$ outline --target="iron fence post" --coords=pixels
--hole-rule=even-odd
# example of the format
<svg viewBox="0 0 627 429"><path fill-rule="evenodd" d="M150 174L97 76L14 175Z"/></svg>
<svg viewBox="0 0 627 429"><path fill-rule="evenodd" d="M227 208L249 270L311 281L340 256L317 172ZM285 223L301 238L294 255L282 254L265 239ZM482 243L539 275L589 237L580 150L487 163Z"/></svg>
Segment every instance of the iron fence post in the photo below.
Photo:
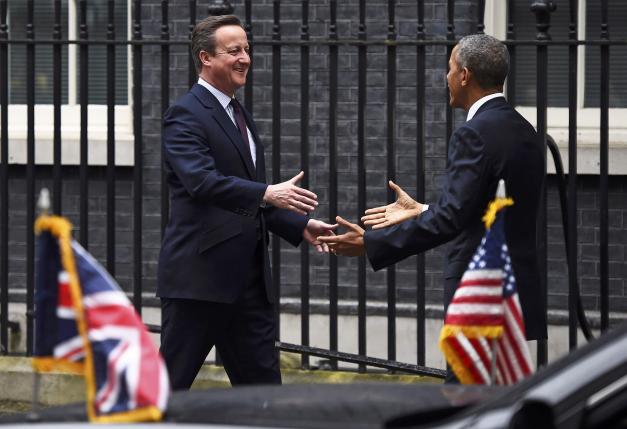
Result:
<svg viewBox="0 0 627 429"><path fill-rule="evenodd" d="M396 66L397 48L393 43L389 43L387 47L387 145L386 149L387 155L387 172L388 180L396 181L396 149L395 145L396 135L395 131L396 125ZM396 269L394 264L387 268L387 319L388 327L387 332L388 338L387 351L389 360L396 360ZM393 0L388 0L388 24L387 41L394 42L397 38L395 22L395 10L396 2ZM396 198L395 193L388 187L387 195L388 203L393 203Z"/></svg>
<svg viewBox="0 0 627 429"><path fill-rule="evenodd" d="M417 45L416 50L416 71L417 75L416 96L416 191L417 201L425 202L425 147L424 143L426 136L425 118L426 102L425 91L426 69L425 50L424 45ZM422 253L417 256L416 263L417 279L416 283L417 329L416 339L417 343L417 365L424 365L426 352L425 343L426 326L425 295L426 280L425 269L425 255ZM418 0L417 5L418 22L416 39L420 41L425 41L424 10L424 0Z"/></svg>
<svg viewBox="0 0 627 429"><path fill-rule="evenodd" d="M27 183L26 202L26 315L27 334L26 351L27 356L32 355L33 347L34 311L34 271L35 241L33 227L35 219L35 189L36 185L35 168L35 75L34 12L34 0L28 0L27 7L27 14L26 37L29 42L26 47L26 87L27 119L27 152L26 179Z"/></svg>
<svg viewBox="0 0 627 429"><path fill-rule="evenodd" d="M106 230L106 263L107 269L112 276L115 276L115 176L115 92L116 88L115 79L115 44L109 44L106 51L107 65L107 147L106 188L107 211ZM115 41L115 0L108 0L108 7L107 40Z"/></svg>
<svg viewBox="0 0 627 429"><path fill-rule="evenodd" d="M577 279L577 195L577 60L577 46L573 44L569 48L569 130L568 153L568 253L567 257L568 263L569 293L569 349L573 350L577 345L577 290L578 286ZM569 29L569 40L577 41L577 18L578 0L570 0L569 5L570 18Z"/></svg>
<svg viewBox="0 0 627 429"><path fill-rule="evenodd" d="M546 156L547 138L547 112L548 56L547 43L539 43L537 47L537 72L536 76L537 82L537 131L542 141L545 175L542 186L540 207L538 218L537 240L541 285L543 292L542 296L544 300L543 307L546 311L548 277L547 250L547 209L546 170L547 160ZM550 14L557 8L551 0L536 0L531 5L531 11L536 14L537 41L544 42L552 40L548 32L550 25ZM547 361L547 339L538 339L537 357L538 365L544 365Z"/></svg>
<svg viewBox="0 0 627 429"><path fill-rule="evenodd" d="M8 215L9 211L8 192L9 185L8 180L8 58L8 46L5 42L0 47L0 208L0 333L0 354L8 354L8 245ZM7 21L8 0L0 0L0 41L6 42L9 36Z"/></svg>
<svg viewBox="0 0 627 429"><path fill-rule="evenodd" d="M310 185L309 176L310 171L309 168L309 45L303 44L300 49L301 59L301 89L301 112L300 121L301 155L301 169L304 173L304 177L302 181L302 187L309 189ZM309 320L310 316L309 299L310 289L309 266L309 246L304 242L300 250L301 256L301 344L308 347L310 339L309 332L310 327ZM303 0L301 4L302 9L301 34L301 41L309 41L309 0ZM301 366L305 369L309 368L309 355L301 355Z"/></svg>
<svg viewBox="0 0 627 429"><path fill-rule="evenodd" d="M142 57L143 51L141 43L135 43L133 47L133 118L134 146L133 195L133 303L137 312L141 315L142 307L142 251L143 185L143 138L142 117L143 113L142 98ZM133 41L142 41L141 7L141 0L135 0L134 7Z"/></svg>

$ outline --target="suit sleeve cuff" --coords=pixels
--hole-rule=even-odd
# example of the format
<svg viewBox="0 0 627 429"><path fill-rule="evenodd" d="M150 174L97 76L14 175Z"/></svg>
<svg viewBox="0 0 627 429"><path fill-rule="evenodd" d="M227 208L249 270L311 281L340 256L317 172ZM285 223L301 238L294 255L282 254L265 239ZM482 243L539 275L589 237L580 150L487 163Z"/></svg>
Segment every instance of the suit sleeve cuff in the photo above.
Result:
<svg viewBox="0 0 627 429"><path fill-rule="evenodd" d="M366 255L374 271L377 271L387 266L385 262L379 255L377 251L381 247L377 244L378 240L378 230L367 230L363 236Z"/></svg>
<svg viewBox="0 0 627 429"><path fill-rule="evenodd" d="M233 212L237 214L249 217L256 217L263 202L263 196L268 185L264 183L256 182L252 182L251 188L251 192L247 193L248 194L241 199L239 207L233 208Z"/></svg>

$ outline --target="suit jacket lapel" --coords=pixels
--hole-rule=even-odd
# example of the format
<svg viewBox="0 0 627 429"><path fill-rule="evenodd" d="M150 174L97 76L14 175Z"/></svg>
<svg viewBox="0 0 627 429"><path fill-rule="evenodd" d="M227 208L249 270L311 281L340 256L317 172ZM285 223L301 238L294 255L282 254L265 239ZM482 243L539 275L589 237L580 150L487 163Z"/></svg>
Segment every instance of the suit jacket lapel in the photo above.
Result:
<svg viewBox="0 0 627 429"><path fill-rule="evenodd" d="M255 168L250 153L250 148L247 147L241 136L237 127L233 122L215 97L205 88L197 84L192 87L192 91L206 108L211 109L211 115L220 126L237 150L250 178L255 180L256 176Z"/></svg>

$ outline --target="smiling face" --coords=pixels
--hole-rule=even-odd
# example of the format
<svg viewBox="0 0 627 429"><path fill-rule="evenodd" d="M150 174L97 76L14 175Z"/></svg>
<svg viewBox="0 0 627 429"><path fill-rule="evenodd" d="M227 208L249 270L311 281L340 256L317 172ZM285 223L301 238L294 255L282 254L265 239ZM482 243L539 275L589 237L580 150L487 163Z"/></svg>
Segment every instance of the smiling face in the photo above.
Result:
<svg viewBox="0 0 627 429"><path fill-rule="evenodd" d="M203 67L201 77L225 94L233 96L236 90L245 85L247 73L251 62L248 53L249 45L245 31L240 26L234 25L227 25L217 29L215 33L215 54L210 54L202 50L200 56Z"/></svg>

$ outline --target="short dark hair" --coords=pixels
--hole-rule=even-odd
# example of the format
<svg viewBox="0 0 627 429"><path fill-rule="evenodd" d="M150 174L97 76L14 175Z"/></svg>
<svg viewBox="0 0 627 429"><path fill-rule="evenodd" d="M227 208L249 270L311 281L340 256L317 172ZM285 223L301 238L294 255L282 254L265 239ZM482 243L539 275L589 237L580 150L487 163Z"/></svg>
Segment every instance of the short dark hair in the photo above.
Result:
<svg viewBox="0 0 627 429"><path fill-rule="evenodd" d="M456 56L455 60L459 68L468 68L474 75L480 87L484 89L490 89L501 87L504 83L509 70L509 54L505 45L497 39L491 36L483 34L476 34L463 37L457 44Z"/></svg>
<svg viewBox="0 0 627 429"><path fill-rule="evenodd" d="M197 23L192 32L191 41L191 53L197 72L200 73L202 69L202 64L199 57L200 52L204 50L213 56L215 53L216 45L215 34L218 28L225 26L235 25L243 28L240 19L233 15L221 15L219 16L210 16Z"/></svg>

